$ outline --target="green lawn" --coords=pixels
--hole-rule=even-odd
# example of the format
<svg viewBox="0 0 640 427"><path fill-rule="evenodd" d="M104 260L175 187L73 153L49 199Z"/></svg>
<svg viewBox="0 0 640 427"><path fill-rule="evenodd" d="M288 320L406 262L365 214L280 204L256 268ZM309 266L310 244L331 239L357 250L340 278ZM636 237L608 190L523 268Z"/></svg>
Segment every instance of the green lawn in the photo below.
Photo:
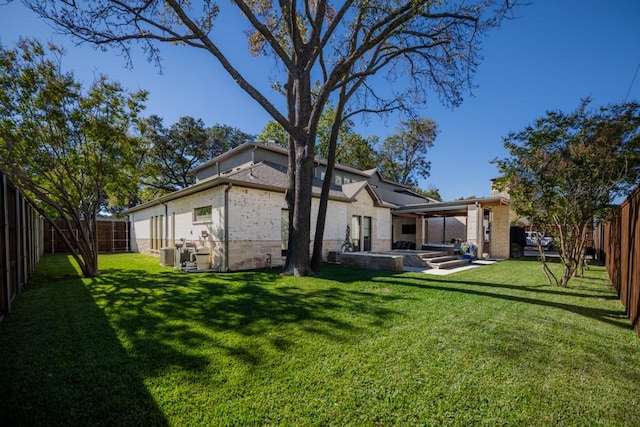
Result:
<svg viewBox="0 0 640 427"><path fill-rule="evenodd" d="M186 274L158 265L158 259L136 254L101 256L102 275L96 279L77 279L77 271L66 256L45 256L29 289L13 301L13 312L0 323L0 425L337 425L490 425L640 426L640 347L602 267L592 267L583 279L574 279L569 289L548 287L537 261L508 261L443 277L412 273L397 274L351 270L329 265L318 278L280 277L276 270L223 274Z"/></svg>

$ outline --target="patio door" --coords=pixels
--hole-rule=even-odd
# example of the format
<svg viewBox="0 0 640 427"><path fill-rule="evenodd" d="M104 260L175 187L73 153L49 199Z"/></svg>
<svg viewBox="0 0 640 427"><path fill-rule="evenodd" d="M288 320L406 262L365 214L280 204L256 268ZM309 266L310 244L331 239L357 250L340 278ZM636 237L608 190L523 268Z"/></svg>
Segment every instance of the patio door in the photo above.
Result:
<svg viewBox="0 0 640 427"><path fill-rule="evenodd" d="M372 219L371 217L364 216L363 219L362 225L363 247L363 251L371 251L372 241L371 237Z"/></svg>
<svg viewBox="0 0 640 427"><path fill-rule="evenodd" d="M361 246L360 242L361 238L361 216L352 216L351 237L351 241L354 248L354 252L358 252L361 251Z"/></svg>
<svg viewBox="0 0 640 427"><path fill-rule="evenodd" d="M352 217L351 234L351 240L354 247L354 251L371 251L372 247L372 218L367 216L359 216L355 215Z"/></svg>

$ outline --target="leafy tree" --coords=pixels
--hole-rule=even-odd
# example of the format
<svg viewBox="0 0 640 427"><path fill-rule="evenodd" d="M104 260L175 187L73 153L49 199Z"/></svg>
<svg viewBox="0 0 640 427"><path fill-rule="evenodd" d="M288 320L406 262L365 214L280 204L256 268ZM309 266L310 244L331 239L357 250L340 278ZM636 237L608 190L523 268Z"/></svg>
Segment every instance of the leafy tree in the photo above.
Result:
<svg viewBox="0 0 640 427"><path fill-rule="evenodd" d="M414 188L415 191L425 196L435 200L438 201L442 201L442 197L439 192L439 189L433 185L429 185L429 186L426 191L419 188Z"/></svg>
<svg viewBox="0 0 640 427"><path fill-rule="evenodd" d="M379 159L378 154L374 148L377 144L377 137L366 138L357 133L349 133L343 137L342 143L337 152L337 161L341 164L361 170L367 170L377 168Z"/></svg>
<svg viewBox="0 0 640 427"><path fill-rule="evenodd" d="M337 140L337 149L336 154L337 160L341 165L353 167L362 170L371 169L377 167L377 154L374 148L373 148L377 139L373 138L368 139L353 131L353 122L349 120L344 120L339 128L339 132ZM315 148L315 155L322 158L327 158L330 141L332 127L336 119L335 114L335 109L329 106L322 115L318 125ZM266 124L258 138L262 142L273 142L286 147L288 138L285 129L278 123L271 120Z"/></svg>
<svg viewBox="0 0 640 427"><path fill-rule="evenodd" d="M248 142L252 142L256 139L255 135L248 134L237 128L227 125L217 124L207 129L210 144L208 150L209 161L212 158L222 154L227 151Z"/></svg>
<svg viewBox="0 0 640 427"><path fill-rule="evenodd" d="M189 117L181 117L178 122L165 129L162 123L162 119L154 115L148 119L143 136L149 140L150 148L147 157L147 165L144 182L148 186L160 190L161 194L179 190L194 184L196 179L191 172L193 168L212 158L211 141L210 136L202 120Z"/></svg>
<svg viewBox="0 0 640 427"><path fill-rule="evenodd" d="M146 92L127 93L119 84L100 76L85 93L71 73L63 73L59 67L62 51L54 46L45 49L39 42L21 39L13 51L0 46L0 168L21 189L36 209L56 227L86 277L98 276L96 219L101 205L115 187L127 187L130 179L126 171L131 169L129 162L139 140L129 135L146 98ZM54 220L56 217L64 220L67 229L78 229L77 235L67 235Z"/></svg>
<svg viewBox="0 0 640 427"><path fill-rule="evenodd" d="M438 2L392 1L347 1L335 4L326 0L282 1L278 2L238 0L224 7L237 7L247 21L249 48L254 55L266 55L275 58L277 72L281 72L282 81L272 82L277 94L284 94L286 101L282 109L243 74L217 41L221 37L209 37L215 32L214 21L223 10L217 2L205 2L197 6L176 0L133 2L102 0L91 2L58 2L54 0L22 0L31 8L56 26L80 39L103 47L109 45L120 47L129 58L131 41L142 42L151 59L159 60L158 42L181 43L208 51L242 89L257 102L287 131L289 152L287 203L290 214L290 243L285 274L311 275L310 261L311 185L313 174L313 157L319 120L330 98L343 89L348 96L344 100L357 101L365 110L371 102L381 111L390 96L395 102L416 105L427 102L426 89L431 88L454 104L461 101L461 89L468 85L477 65L480 37L485 31L496 26L513 5L509 0L489 0ZM366 83L367 78L374 75L394 81L394 91L375 91L376 85Z"/></svg>
<svg viewBox="0 0 640 427"><path fill-rule="evenodd" d="M186 116L181 118L168 128L164 127L162 118L153 115L144 120L142 135L147 143L147 150L141 154L143 158L143 163L141 167L139 195L141 200L146 201L167 193L185 188L195 183L195 177L192 172L194 168L227 151L245 142L252 141L254 137L230 126L219 124L207 129L202 120Z"/></svg>
<svg viewBox="0 0 640 427"><path fill-rule="evenodd" d="M269 120L264 127L262 131L258 136L257 139L262 142L271 143L271 142L276 143L284 147L286 147L288 143L288 136L284 128L277 122L273 120Z"/></svg>
<svg viewBox="0 0 640 427"><path fill-rule="evenodd" d="M558 111L551 111L520 132L510 133L505 139L505 147L511 152L509 157L495 161L503 175L500 184L508 189L517 213L528 218L537 230L554 238L563 267L562 276L559 280L547 266L544 252L540 249L542 266L549 283L566 287L572 275L578 274L584 254L587 227L591 225L595 218L604 218L610 209L613 198L626 192L636 185L640 177L640 104L628 103L607 106L594 110L588 109L591 99L585 99L574 112L568 114Z"/></svg>
<svg viewBox="0 0 640 427"><path fill-rule="evenodd" d="M429 177L430 162L426 160L427 149L433 146L437 133L437 127L434 121L430 119L412 119L407 121L403 121L396 134L387 137L383 142L380 154L381 164L381 171L387 178L399 183L417 187L419 178L425 178Z"/></svg>

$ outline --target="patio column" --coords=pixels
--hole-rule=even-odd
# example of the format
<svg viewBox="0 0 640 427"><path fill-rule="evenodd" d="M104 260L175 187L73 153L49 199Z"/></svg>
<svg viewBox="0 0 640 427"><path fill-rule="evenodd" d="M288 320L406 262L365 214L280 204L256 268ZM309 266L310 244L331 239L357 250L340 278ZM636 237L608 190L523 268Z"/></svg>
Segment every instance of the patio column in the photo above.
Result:
<svg viewBox="0 0 640 427"><path fill-rule="evenodd" d="M508 259L510 254L510 232L509 209L508 204L503 206L496 206L492 208L493 213L492 217L491 232L491 251L490 255L492 258L503 259Z"/></svg>
<svg viewBox="0 0 640 427"><path fill-rule="evenodd" d="M425 218L421 216L420 216L415 219L416 227L416 249L421 251L423 244L425 244Z"/></svg>
<svg viewBox="0 0 640 427"><path fill-rule="evenodd" d="M467 242L475 244L478 250L477 253L480 258L482 254L484 238L483 233L483 208L477 203L467 206L467 236L466 238Z"/></svg>

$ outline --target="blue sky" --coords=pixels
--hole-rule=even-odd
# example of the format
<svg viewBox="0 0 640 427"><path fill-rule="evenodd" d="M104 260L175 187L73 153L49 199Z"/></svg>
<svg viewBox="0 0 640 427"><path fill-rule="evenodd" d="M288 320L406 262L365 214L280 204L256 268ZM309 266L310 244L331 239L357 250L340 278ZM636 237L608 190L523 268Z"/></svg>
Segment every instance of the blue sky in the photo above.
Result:
<svg viewBox="0 0 640 427"><path fill-rule="evenodd" d="M640 75L633 79L640 62L640 0L533 0L530 4L516 10L516 19L508 20L484 39L483 60L474 79L477 86L460 107L453 109L441 106L436 96L422 115L437 121L439 133L434 146L428 153L432 175L421 183L423 187L436 186L445 200L471 196L484 197L490 195L490 180L498 175L491 159L505 156L502 138L512 131L519 131L549 110L572 111L583 97L591 96L596 106L640 99ZM145 114L156 114L164 118L165 126L174 123L182 116L202 118L207 125L225 124L239 128L247 133L258 134L270 118L257 103L237 87L210 55L192 48L162 45L163 74L147 62L142 51L135 50L133 69L125 69L125 61L114 51L100 52L87 45L78 47L66 36L59 35L18 1L0 7L0 43L11 47L20 36L31 36L65 46L69 52L62 65L75 73L78 79L89 85L95 74L105 74L132 90L145 89L151 91ZM269 59L249 59L243 34L244 27L237 18L222 15L213 33L224 45L233 61L237 61L239 68L261 83L259 87L266 88L273 64ZM376 135L382 139L396 131L397 119L379 120L371 118L365 123L357 122L357 131L364 135Z"/></svg>

